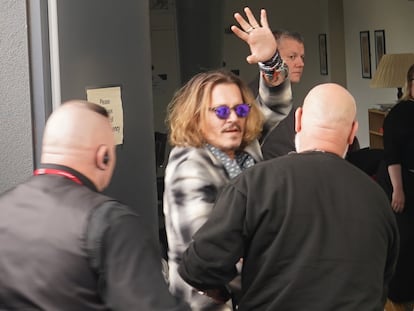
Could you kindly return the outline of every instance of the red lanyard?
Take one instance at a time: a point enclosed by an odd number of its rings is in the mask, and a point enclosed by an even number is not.
[[[81,185],[82,185],[82,182],[77,177],[70,173],[62,170],[56,169],[40,168],[42,169],[37,169],[33,172],[35,176],[40,175],[46,175],[50,174],[55,175],[59,175],[69,179]]]

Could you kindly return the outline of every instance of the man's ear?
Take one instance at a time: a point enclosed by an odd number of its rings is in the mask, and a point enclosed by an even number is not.
[[[96,165],[99,169],[104,170],[106,170],[108,167],[111,160],[109,154],[109,150],[108,146],[104,145],[100,145],[97,150],[96,155]]]
[[[354,140],[354,136],[355,137],[359,126],[358,121],[354,121],[352,125],[351,131],[348,138],[348,143],[350,146],[353,142]]]
[[[296,133],[300,132],[301,128],[301,122],[303,110],[302,107],[298,107],[295,112],[295,131]]]

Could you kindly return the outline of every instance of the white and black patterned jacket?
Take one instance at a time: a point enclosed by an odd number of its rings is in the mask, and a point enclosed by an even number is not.
[[[184,299],[191,304],[193,310],[231,310],[225,305],[217,305],[209,298],[200,294],[181,279],[177,272],[178,265],[181,260],[181,255],[189,245],[195,232],[205,223],[213,207],[216,198],[223,186],[229,181],[229,177],[222,163],[206,148],[182,147],[174,147],[171,151],[165,173],[164,210],[169,249],[169,273],[170,289],[172,293]],[[278,87],[269,88],[261,81],[257,100],[261,109],[265,116],[264,134],[274,127],[289,113],[292,106],[290,82],[286,81]],[[258,140],[253,142],[243,150],[248,153],[258,162],[263,159]]]

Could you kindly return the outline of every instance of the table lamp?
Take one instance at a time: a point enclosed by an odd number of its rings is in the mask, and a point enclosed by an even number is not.
[[[403,94],[402,92],[402,88],[405,84],[407,72],[409,68],[414,62],[414,53],[403,53],[399,54],[385,54],[382,56],[372,80],[371,79],[370,87],[375,88],[397,88],[397,98],[400,99]]]

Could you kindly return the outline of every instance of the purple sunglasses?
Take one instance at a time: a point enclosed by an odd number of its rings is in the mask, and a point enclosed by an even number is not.
[[[233,110],[234,110],[236,114],[239,118],[244,118],[248,116],[250,112],[251,106],[251,105],[246,103],[242,103],[236,105],[232,107],[230,107],[226,105],[222,105],[215,107],[210,107],[209,109],[210,111],[214,111],[217,117],[224,120],[229,118],[232,109]]]

